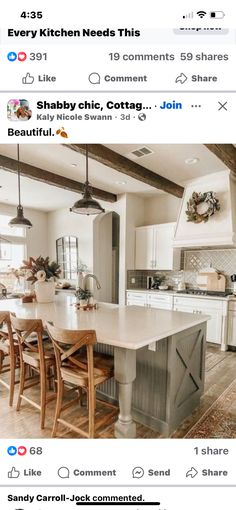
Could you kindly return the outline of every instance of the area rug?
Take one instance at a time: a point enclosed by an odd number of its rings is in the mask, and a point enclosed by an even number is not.
[[[189,439],[198,438],[236,438],[236,378],[230,385],[218,398],[189,431],[184,437]]]

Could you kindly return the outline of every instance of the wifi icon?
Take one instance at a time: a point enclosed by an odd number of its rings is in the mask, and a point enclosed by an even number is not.
[[[197,14],[200,18],[202,18],[208,13],[205,11],[198,11]]]

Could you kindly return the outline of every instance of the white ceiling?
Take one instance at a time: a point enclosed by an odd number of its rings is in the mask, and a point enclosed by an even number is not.
[[[151,144],[147,146],[152,150],[153,154],[136,159],[137,163],[179,184],[184,184],[188,179],[220,171],[226,168],[224,164],[202,145],[198,144],[183,145]],[[21,161],[46,170],[83,182],[85,177],[85,157],[61,145],[36,144],[28,145],[20,144],[20,157]],[[147,197],[161,192],[143,183],[105,166],[91,159],[89,159],[89,179],[92,185],[110,192],[118,194],[126,192],[134,193]],[[71,206],[78,198],[78,194],[67,191],[28,179],[22,177],[22,203],[27,207],[48,211]],[[17,204],[17,179],[15,174],[1,170],[0,177],[0,202],[6,202],[10,204]],[[132,150],[142,147],[142,145],[124,145],[106,145],[111,149],[127,157]],[[0,154],[11,158],[16,159],[16,144],[0,144]],[[189,158],[196,158],[200,160],[194,165],[186,165],[185,160]]]
[[[148,147],[155,152],[154,153],[137,159],[135,161],[156,173],[161,175],[179,184],[183,184],[188,180],[211,173],[224,170],[227,167],[203,145],[199,144],[144,144]],[[143,146],[141,145],[128,144],[126,145],[114,145],[116,144],[107,146],[113,150],[125,156],[126,156],[132,151]],[[195,165],[189,165],[185,163],[185,159],[196,158],[199,160]]]

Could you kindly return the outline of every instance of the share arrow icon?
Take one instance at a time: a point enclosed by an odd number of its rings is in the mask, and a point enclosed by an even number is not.
[[[196,477],[198,473],[198,472],[194,467],[190,467],[192,468],[188,470],[186,474],[186,477],[191,477],[192,479]]]
[[[175,83],[177,83],[184,84],[187,80],[188,79],[186,75],[184,73],[180,73],[182,74],[178,75],[175,81]]]

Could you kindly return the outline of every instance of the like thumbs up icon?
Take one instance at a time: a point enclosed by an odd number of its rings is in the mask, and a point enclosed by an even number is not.
[[[22,83],[28,85],[29,85],[33,84],[34,80],[34,76],[30,75],[30,73],[26,73],[26,74],[22,79]]]
[[[13,478],[15,479],[19,478],[20,474],[20,470],[19,472],[15,467],[12,467],[11,471],[8,472],[8,478],[13,479]]]

